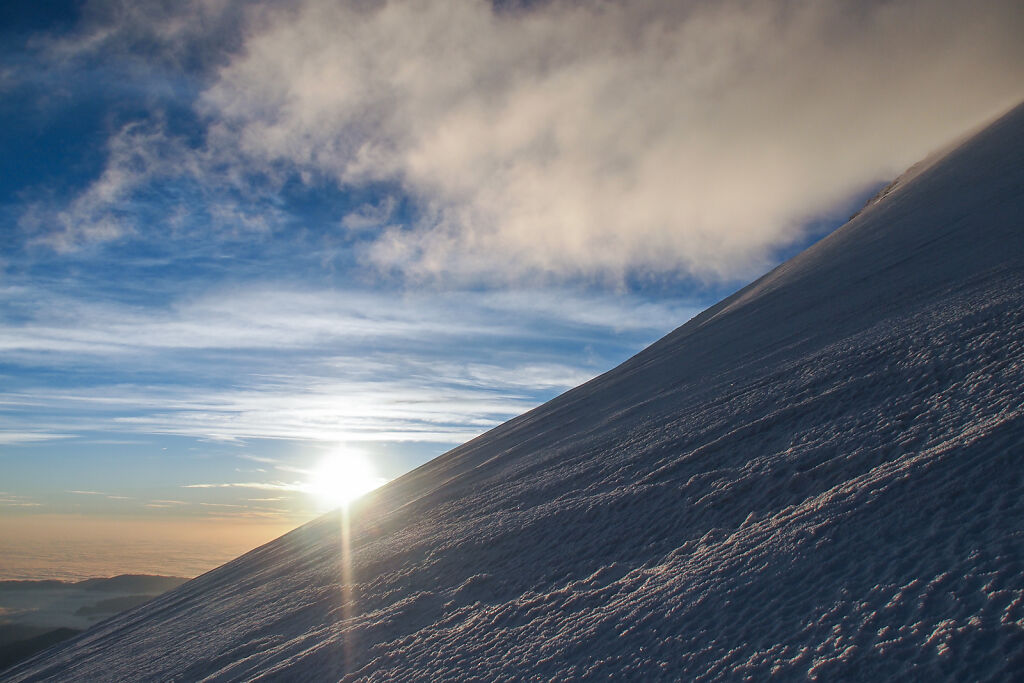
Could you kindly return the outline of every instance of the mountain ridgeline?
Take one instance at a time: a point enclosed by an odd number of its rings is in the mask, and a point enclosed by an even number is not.
[[[913,171],[839,230],[613,370],[447,453],[364,498],[352,510],[346,543],[339,514],[326,515],[8,672],[11,680],[317,680],[734,679],[1007,680],[1024,676],[1024,107],[1020,106],[959,146]]]

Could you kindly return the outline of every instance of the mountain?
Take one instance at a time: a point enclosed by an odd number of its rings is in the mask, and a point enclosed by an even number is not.
[[[0,680],[4,669],[81,632],[96,623],[130,608],[147,602],[159,594],[187,582],[186,578],[148,575],[121,575],[107,578],[94,578],[73,582],[54,580],[0,580]]]
[[[1024,105],[950,151],[914,169],[835,233],[687,323],[621,366],[429,462],[361,500],[347,517],[337,513],[316,520],[8,672],[10,680],[260,680],[681,679],[1021,679],[1024,670]]]
[[[37,629],[30,627],[17,627],[20,632],[18,639],[0,643],[0,672],[14,664],[80,633],[81,631],[63,627],[49,630]],[[39,633],[36,635],[27,635],[31,633]]]
[[[53,579],[37,580],[0,580],[0,596],[12,592],[54,591],[59,590],[67,591],[76,590],[107,593],[146,593],[155,595],[178,586],[188,580],[184,578],[156,575],[124,574],[111,577],[90,578],[77,581],[65,581]]]

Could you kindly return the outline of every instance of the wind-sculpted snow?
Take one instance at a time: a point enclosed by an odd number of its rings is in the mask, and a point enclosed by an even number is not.
[[[11,679],[259,680],[766,679],[1008,680],[1024,674],[1024,110],[1020,108],[889,192],[835,234],[695,319],[618,368],[448,453],[363,499],[352,512],[346,550],[340,515],[328,515],[95,629],[14,671]]]

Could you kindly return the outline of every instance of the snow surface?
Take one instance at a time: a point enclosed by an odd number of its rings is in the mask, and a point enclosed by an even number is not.
[[[12,680],[262,680],[677,679],[807,678],[1020,680],[1024,666],[1024,105],[899,184],[834,234],[683,326],[621,366],[453,450],[363,499],[353,510],[346,554],[339,514],[318,519],[7,673]]]

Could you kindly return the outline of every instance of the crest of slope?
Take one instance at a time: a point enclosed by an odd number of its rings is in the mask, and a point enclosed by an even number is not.
[[[340,517],[328,514],[6,673],[13,680],[193,680],[606,678],[667,679],[767,678],[1009,679],[1024,672],[1024,400],[1024,105],[900,183],[832,235],[694,319],[617,368],[449,452],[361,500],[351,513],[350,568],[344,566]]]

